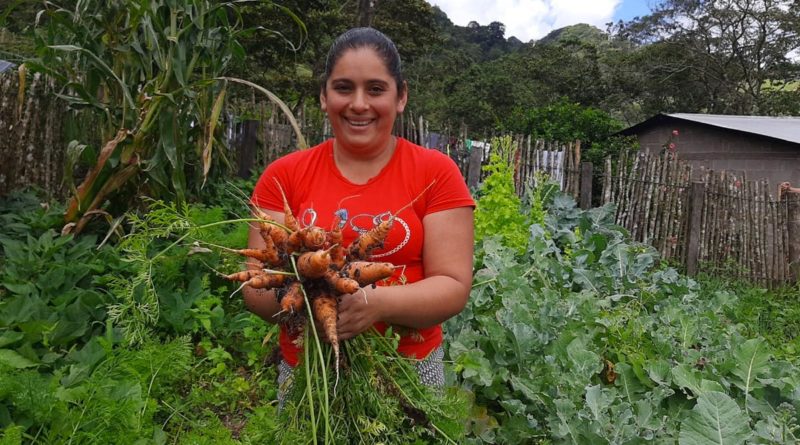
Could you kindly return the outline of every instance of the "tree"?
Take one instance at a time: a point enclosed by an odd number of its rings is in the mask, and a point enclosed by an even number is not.
[[[295,113],[309,101],[316,103],[319,92],[319,77],[324,71],[327,52],[335,37],[353,25],[356,19],[356,8],[345,0],[286,0],[279,6],[268,2],[242,6],[242,15],[245,28],[253,30],[240,38],[247,59],[232,69],[234,74],[265,86],[294,106]]]
[[[404,64],[409,65],[415,63],[416,59],[425,54],[429,48],[439,45],[442,41],[436,29],[435,17],[433,8],[426,0],[380,0],[376,6],[372,26],[389,36],[397,46]]]
[[[255,30],[241,39],[247,57],[246,62],[233,70],[241,76],[267,86],[281,97],[292,103],[296,111],[309,101],[316,103],[319,92],[319,79],[324,70],[328,50],[336,37],[351,27],[367,24],[385,33],[395,42],[406,66],[412,64],[416,58],[426,54],[438,41],[433,7],[423,0],[360,0],[356,2],[345,0],[286,0],[279,5],[271,4],[259,4],[244,6],[242,12],[245,27]],[[288,16],[295,17],[297,21],[287,20]]]
[[[683,79],[690,82],[693,93],[702,93],[702,98],[692,108],[681,111],[747,114],[771,114],[776,97],[786,94],[789,81],[800,78],[800,67],[789,55],[800,48],[797,2],[786,0],[666,0],[661,3],[651,15],[616,25],[613,29],[616,36],[640,44],[653,44],[658,50],[645,50],[645,63],[651,65],[645,69],[657,73],[661,79]],[[673,85],[648,84],[648,87],[662,88],[661,94],[674,100],[685,93],[685,81]]]

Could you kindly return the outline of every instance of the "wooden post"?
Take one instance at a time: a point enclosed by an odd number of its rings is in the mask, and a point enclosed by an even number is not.
[[[237,173],[240,178],[246,179],[250,178],[255,162],[257,147],[257,138],[260,121],[256,120],[245,120],[242,125],[241,137],[237,149]]]
[[[793,281],[800,279],[800,192],[789,192],[784,194],[784,198],[787,202],[787,223],[788,245],[788,256],[790,279]]]
[[[586,210],[591,208],[592,204],[592,188],[593,164],[587,161],[581,163],[581,170],[580,200],[580,208]]]
[[[469,158],[467,181],[467,185],[471,188],[476,188],[480,180],[480,178],[482,163],[483,148],[472,147]]]
[[[698,271],[698,257],[701,233],[702,213],[705,191],[705,184],[702,182],[692,182],[689,199],[688,217],[689,225],[686,253],[686,268],[688,276],[695,276]]]

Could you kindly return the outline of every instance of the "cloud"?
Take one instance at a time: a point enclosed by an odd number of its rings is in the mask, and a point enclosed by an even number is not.
[[[443,10],[454,24],[464,26],[473,20],[485,26],[496,20],[506,26],[506,38],[514,36],[524,42],[541,38],[554,29],[579,23],[588,23],[604,29],[606,23],[612,21],[616,8],[621,4],[622,0],[453,0],[427,0],[432,4]]]

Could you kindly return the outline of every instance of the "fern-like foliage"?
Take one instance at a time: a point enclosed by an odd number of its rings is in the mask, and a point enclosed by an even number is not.
[[[131,233],[120,242],[119,247],[123,260],[131,265],[132,276],[108,276],[108,287],[118,300],[108,308],[108,314],[111,321],[123,331],[126,341],[130,344],[142,343],[148,337],[159,318],[159,303],[154,278],[154,270],[159,268],[158,254],[153,251],[157,240],[169,238],[176,235],[182,236],[192,231],[194,227],[187,216],[189,211],[187,206],[155,201],[151,203],[149,211],[145,215],[129,214],[132,225]]]

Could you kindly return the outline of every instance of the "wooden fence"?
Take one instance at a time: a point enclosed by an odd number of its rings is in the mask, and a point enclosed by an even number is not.
[[[254,105],[264,109],[258,114],[262,117],[237,122],[233,114],[227,116],[228,125],[225,135],[226,144],[231,148],[238,165],[238,173],[247,178],[252,170],[262,168],[271,161],[296,149],[297,143],[295,133],[287,118],[278,111],[277,107],[270,105]],[[535,172],[544,172],[550,178],[560,183],[562,190],[578,198],[580,189],[580,141],[566,144],[532,139],[528,137],[514,136],[515,154],[515,185],[519,194],[524,193],[525,185],[533,183]],[[482,167],[487,166],[492,150],[490,137],[485,141],[474,141],[466,138],[466,129],[462,128],[455,133],[443,132],[442,139],[448,141],[434,148],[448,155],[456,164],[471,187],[476,187],[487,174]],[[415,118],[413,112],[408,111],[408,116],[402,115],[395,124],[394,133],[411,141],[424,146],[429,133],[428,122],[421,117]],[[327,119],[323,119],[321,126],[307,123],[301,112],[298,121],[309,145],[314,145],[332,136],[332,130]]]
[[[797,279],[797,274],[789,265],[800,261],[800,249],[794,247],[800,240],[800,225],[793,229],[792,222],[800,222],[800,194],[794,193],[783,194],[779,200],[771,199],[766,180],[750,181],[742,173],[705,171],[700,172],[701,181],[692,181],[692,171],[689,164],[678,159],[677,155],[668,152],[657,155],[649,155],[644,153],[626,154],[615,160],[608,159],[602,174],[602,203],[615,202],[617,209],[616,222],[629,230],[633,239],[655,246],[664,258],[685,266],[691,276],[699,271],[742,279],[770,287]]]
[[[796,205],[798,194],[782,194],[780,200],[771,198],[766,180],[749,181],[741,173],[705,171],[699,188],[702,195],[702,208],[699,226],[691,227],[697,234],[690,234],[690,239],[698,238],[697,262],[700,270],[712,273],[723,273],[767,285],[773,285],[793,279],[794,274],[790,267],[790,234],[788,227],[790,220],[790,208]]]
[[[39,75],[32,76],[21,92],[18,72],[14,70],[0,74],[0,196],[16,189],[38,186],[50,196],[63,196],[64,191],[62,182],[66,149],[63,135],[64,107],[55,96],[55,92],[51,84]]]
[[[611,158],[607,158],[602,178],[603,186],[601,204],[612,202],[617,205],[616,223],[628,229],[633,239],[652,245],[659,251],[664,259],[676,259],[682,263],[686,253],[686,243],[688,228],[687,221],[688,189],[690,185],[691,170],[688,164],[681,162],[671,153],[653,156],[642,153],[631,154],[624,152],[613,163]]]

